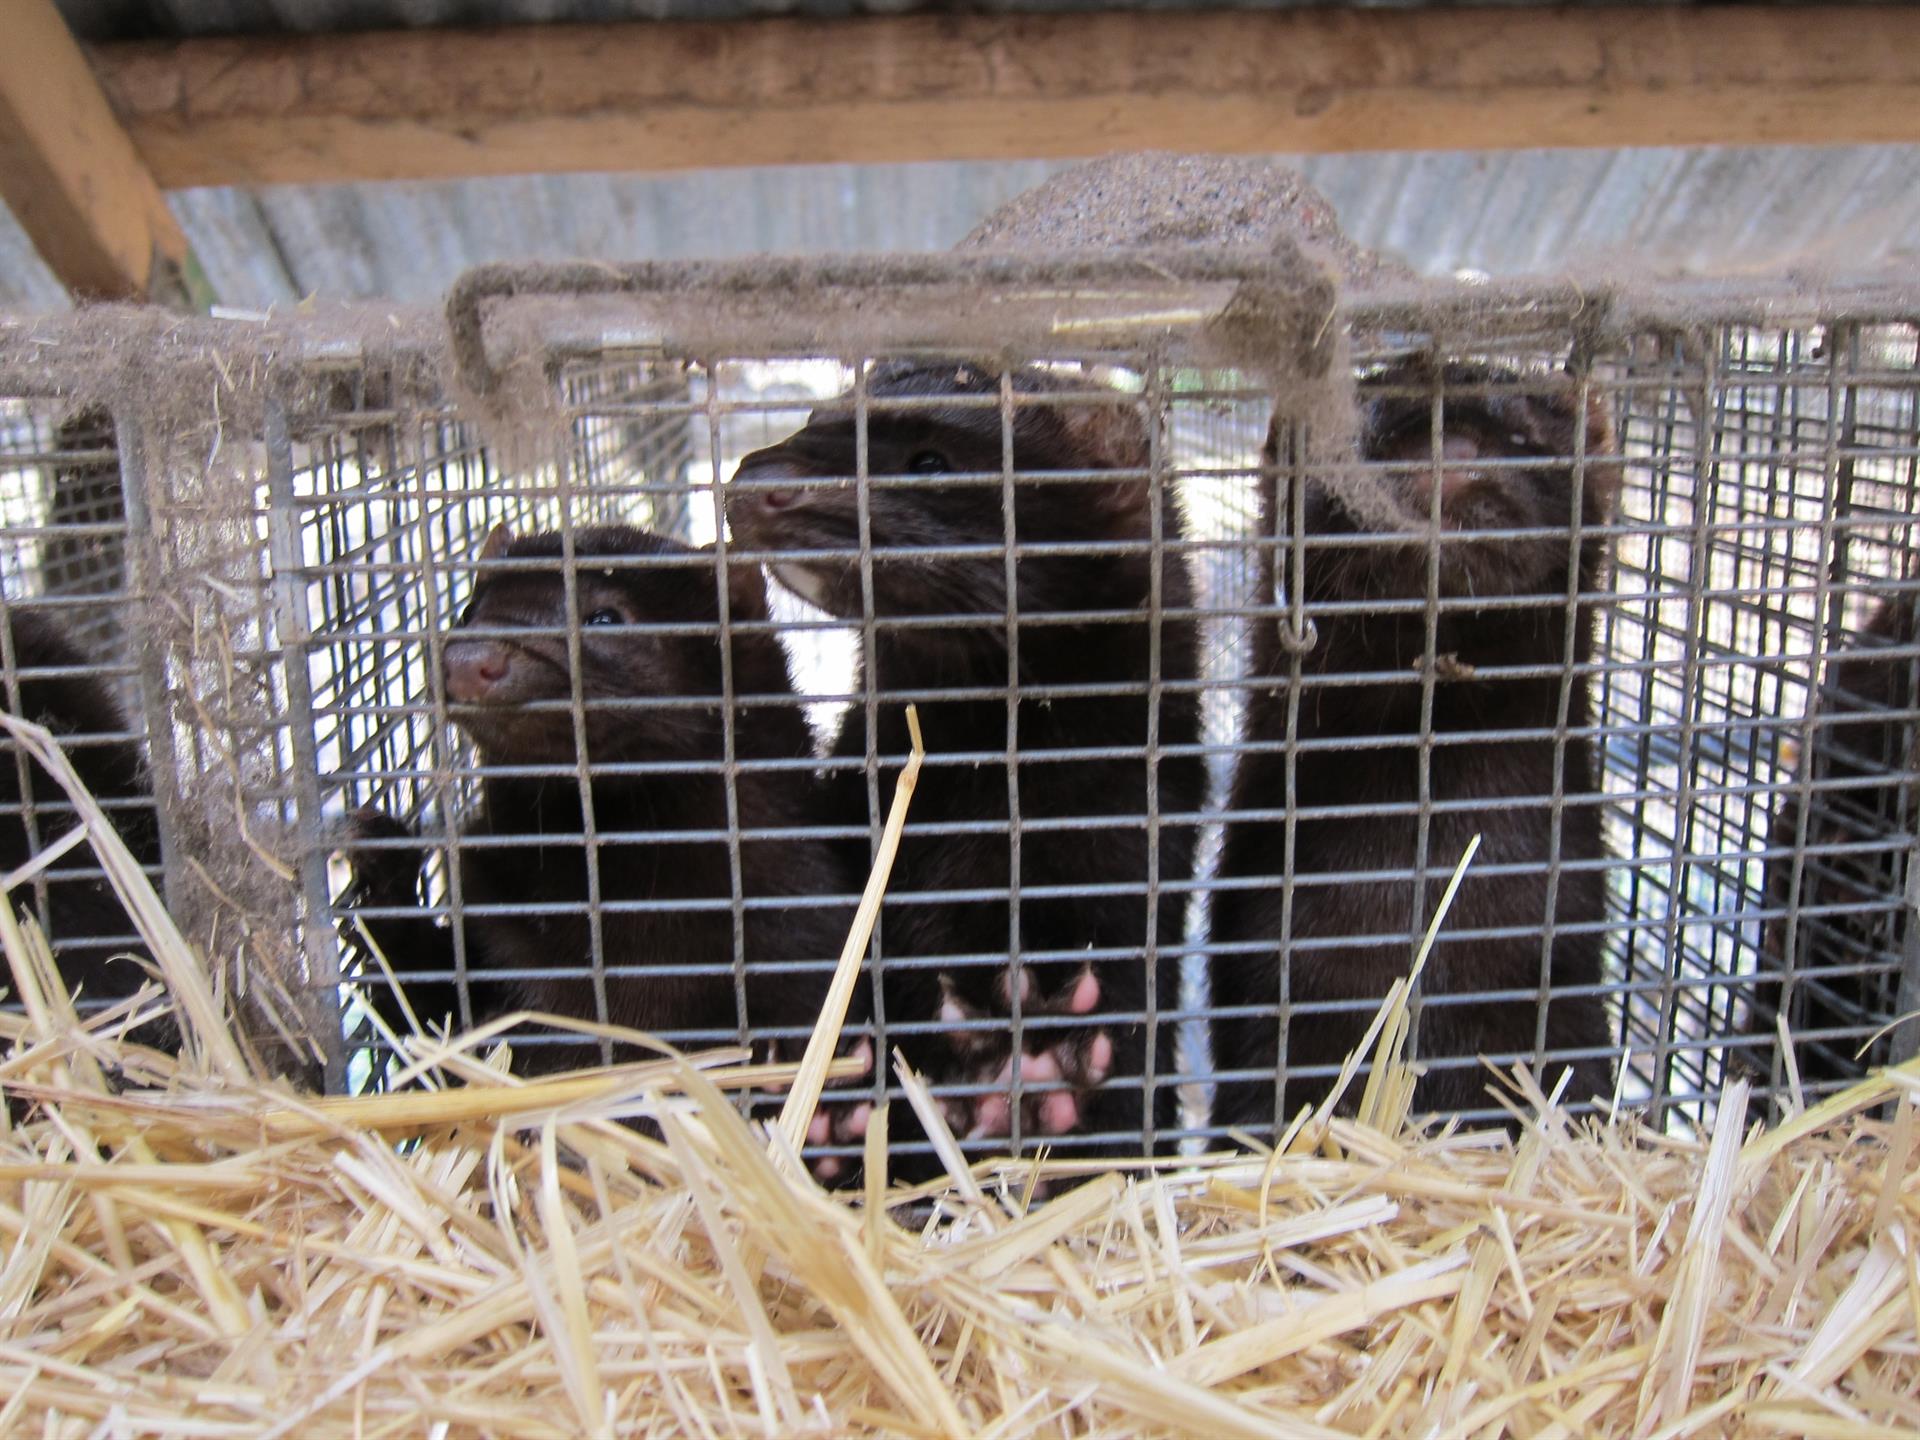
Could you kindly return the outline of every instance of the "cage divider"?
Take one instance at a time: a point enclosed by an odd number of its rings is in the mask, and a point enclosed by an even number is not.
[[[415,530],[419,536],[418,564],[427,655],[424,676],[430,709],[429,752],[432,768],[428,781],[433,793],[432,811],[441,832],[442,880],[445,887],[453,956],[453,981],[459,1013],[449,1018],[463,1030],[469,1030],[482,1018],[475,1013],[466,932],[459,919],[465,912],[464,884],[459,861],[463,822],[455,788],[475,789],[471,780],[461,787],[454,779],[455,761],[464,743],[447,739],[453,732],[445,686],[445,628],[423,612],[438,600],[453,614],[454,580],[451,571],[465,565],[468,596],[478,584],[478,560],[471,552],[471,533],[463,527],[462,539],[470,547],[467,559],[446,566],[440,557],[455,550],[447,518],[458,509],[488,518],[483,502],[475,509],[475,497],[435,504],[425,485],[425,457],[429,449],[419,430],[414,431],[415,458],[409,468],[420,496]],[[433,528],[438,522],[443,544],[435,546]]]
[[[727,531],[722,480],[716,472],[708,491],[714,517],[713,578],[717,595],[718,632],[715,638],[720,661],[722,693],[722,783],[726,821],[734,1001],[741,1044],[751,1046],[745,943],[744,886],[742,873],[735,686],[731,638],[731,597]],[[707,416],[710,438],[716,455],[720,453],[718,397],[715,387],[708,387]]]
[[[317,922],[331,905],[309,651],[313,636],[304,559],[299,550],[300,529],[294,493],[292,445],[284,399],[268,398],[263,416],[268,488],[267,543],[272,565],[273,612],[282,656],[281,665],[287,701],[284,727],[294,766],[293,784],[297,845],[296,867],[306,923],[300,927],[309,971],[301,999],[310,1008],[317,996],[326,996],[336,1016],[344,977],[337,930]],[[342,1030],[337,1021],[316,1027],[328,1091],[337,1093],[346,1087],[346,1065]]]
[[[1560,673],[1553,738],[1547,855],[1533,1065],[1543,1081],[1546,1074],[1548,1014],[1554,995],[1552,960],[1562,862],[1562,833],[1566,809],[1565,764],[1578,638],[1584,624],[1590,623],[1583,613],[1581,553],[1584,539],[1585,494],[1592,436],[1588,418],[1591,380],[1591,356],[1578,346],[1569,364],[1575,383],[1573,410],[1579,418],[1574,430],[1570,493],[1568,577],[1562,652],[1569,658]],[[1594,716],[1590,705],[1586,723],[1593,724]],[[1601,782],[1597,772],[1592,778],[1597,787]]]
[[[869,831],[869,865],[879,863],[885,832],[879,785],[880,767],[878,749],[880,695],[883,683],[878,671],[871,515],[869,420],[870,358],[856,353],[849,360],[855,444],[855,493],[859,575],[862,600],[857,690],[853,703],[862,706],[865,721],[863,766]],[[885,1102],[889,1082],[887,1058],[898,1048],[889,1041],[885,993],[887,977],[883,906],[874,913],[868,944],[869,990],[874,1032],[873,1103],[876,1108]]]
[[[1147,378],[1148,500],[1150,534],[1148,611],[1147,730],[1144,738],[1146,858],[1143,952],[1146,1021],[1141,1088],[1142,1154],[1157,1153],[1157,1089],[1161,1018],[1161,959],[1158,932],[1161,899],[1159,778],[1161,747],[1163,586],[1166,551],[1163,504],[1167,496],[1166,428],[1171,410],[1166,383],[1167,357],[1155,347],[1144,354],[1141,364]],[[1184,555],[1175,555],[1174,564],[1187,564]]]
[[[1274,1119],[1276,1135],[1287,1125],[1288,1041],[1294,1019],[1292,995],[1292,925],[1297,856],[1299,729],[1305,658],[1320,640],[1314,620],[1307,614],[1305,592],[1305,505],[1307,473],[1313,448],[1302,422],[1295,421],[1278,429],[1271,476],[1261,477],[1274,488],[1267,529],[1274,540],[1265,572],[1273,586],[1280,586],[1278,532],[1283,479],[1287,509],[1286,532],[1290,576],[1285,588],[1286,614],[1266,621],[1279,629],[1279,652],[1287,657],[1283,841],[1281,899],[1279,989],[1275,1019],[1278,1030]],[[1270,596],[1276,609],[1282,604],[1280,594]]]
[[[1699,445],[1700,425],[1697,417],[1693,432],[1696,438],[1691,476],[1692,542],[1689,548],[1684,632],[1685,642],[1678,688],[1681,706],[1677,739],[1679,783],[1673,806],[1675,818],[1665,895],[1664,938],[1665,955],[1659,994],[1659,1020],[1651,1043],[1653,1092],[1649,1099],[1651,1122],[1657,1130],[1664,1122],[1672,1083],[1674,1015],[1679,987],[1682,916],[1691,847],[1694,725],[1700,708],[1699,653],[1705,626],[1705,594],[1712,584],[1709,566],[1713,484],[1718,474],[1717,437],[1707,448]],[[1710,415],[1724,399],[1724,386],[1718,383],[1716,356],[1711,350],[1702,353],[1695,417]]]
[[[1019,716],[1021,696],[1018,589],[1018,542],[1016,511],[1014,393],[1010,369],[999,376],[998,390],[1000,426],[1003,590],[1005,598],[1002,620],[1006,639],[1006,763],[1008,818],[1008,969],[1010,1043],[1007,1146],[1010,1154],[1023,1153],[1025,1022],[1024,1014],[1025,960],[1021,937],[1022,881]]]
[[[1410,947],[1427,926],[1426,898],[1431,857],[1433,719],[1436,683],[1439,669],[1438,642],[1440,587],[1440,552],[1445,530],[1442,520],[1446,401],[1443,369],[1435,365],[1431,385],[1429,457],[1431,480],[1425,524],[1425,597],[1423,617],[1423,648],[1420,667],[1419,732],[1415,739],[1416,791],[1415,843],[1411,870]],[[1425,1001],[1424,974],[1415,971],[1408,983],[1403,1057],[1411,1065],[1421,1060],[1421,1024]],[[1437,351],[1439,335],[1430,336],[1430,346]]]
[[[555,476],[557,527],[561,543],[561,574],[567,620],[566,635],[576,778],[581,808],[582,838],[587,885],[586,915],[592,964],[591,982],[596,1020],[603,1026],[611,1023],[605,966],[602,884],[599,860],[601,844],[596,821],[591,772],[592,759],[587,737],[581,658],[581,617],[579,609],[576,521],[571,456],[564,447],[557,458]],[[603,1033],[598,1039],[601,1065],[613,1064],[612,1041]]]

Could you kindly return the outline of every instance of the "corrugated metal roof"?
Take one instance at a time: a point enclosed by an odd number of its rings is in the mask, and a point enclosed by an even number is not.
[[[625,259],[946,248],[994,206],[1060,167],[1056,162],[765,168],[653,176],[591,175],[178,192],[170,199],[224,303],[263,307],[309,295],[433,302],[464,267],[484,260],[575,257]],[[1296,163],[1330,198],[1350,235],[1431,274],[1469,268],[1500,274],[1557,271],[1593,262],[1703,271],[1774,267],[1797,261],[1861,267],[1920,252],[1920,146],[1364,154],[1308,157]],[[70,23],[85,39],[275,31],[781,13],[833,14],[918,8],[922,0],[58,0]],[[44,309],[65,299],[10,217],[0,210],[0,304]],[[1112,0],[989,0],[988,9],[1085,9]],[[1176,8],[1189,0],[1136,0],[1136,8]]]
[[[577,257],[619,259],[936,249],[951,245],[996,205],[1060,167],[1054,162],[777,168],[647,176],[570,175],[425,183],[186,191],[170,198],[223,303],[261,307],[305,296],[432,303],[466,266],[488,260]],[[1351,236],[1431,274],[1471,268],[1499,275],[1558,271],[1593,263],[1701,271],[1776,268],[1792,262],[1857,267],[1920,255],[1920,146],[1381,154],[1306,157],[1297,163],[1332,202]],[[0,304],[37,309],[64,304],[63,294],[8,216],[0,215]]]

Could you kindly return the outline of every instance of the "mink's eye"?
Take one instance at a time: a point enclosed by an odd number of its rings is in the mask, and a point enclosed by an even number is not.
[[[1430,458],[1432,453],[1432,434],[1430,424],[1423,419],[1400,426],[1383,437],[1378,446],[1382,458],[1405,460]]]
[[[595,610],[584,618],[583,625],[590,626],[619,625],[625,623],[621,612],[611,607]]]
[[[907,463],[907,473],[925,474],[949,473],[952,468],[946,457],[938,451],[927,450],[915,453]]]

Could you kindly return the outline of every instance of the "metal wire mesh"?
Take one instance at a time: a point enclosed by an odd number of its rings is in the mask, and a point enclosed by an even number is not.
[[[0,399],[0,680],[6,708],[50,727],[128,840],[136,858],[157,870],[160,859],[153,803],[136,782],[136,753],[144,728],[126,640],[126,516],[121,503],[120,460],[112,418],[99,409],[63,417],[53,406]],[[89,850],[70,849],[13,891],[49,931],[59,960],[77,980],[87,1012],[135,990],[143,977],[131,963],[109,963],[110,956],[138,942],[130,921],[106,899],[106,883]],[[0,867],[11,873],[73,831],[77,817],[63,790],[9,742],[0,761]]]
[[[1600,341],[1559,322],[1433,331],[1355,322],[1363,414],[1358,463],[1282,426],[1269,441],[1270,382],[1156,341],[1029,352],[1015,373],[948,350],[557,345],[548,375],[566,425],[549,461],[505,472],[452,404],[430,412],[389,405],[372,383],[268,427],[264,509],[276,603],[260,647],[289,661],[274,792],[301,846],[300,891],[316,986],[346,974],[382,994],[365,933],[418,1000],[471,1024],[522,1007],[789,1055],[842,932],[900,763],[899,711],[920,705],[931,751],[926,792],[869,960],[874,986],[853,1020],[882,1061],[835,1106],[899,1094],[883,1060],[900,1046],[980,1145],[1114,1155],[1270,1130],[1333,1083],[1329,1044],[1357,1036],[1379,1003],[1378,956],[1405,969],[1468,833],[1486,841],[1415,1000],[1413,1042],[1441,1110],[1499,1118],[1477,1055],[1576,1073],[1670,1126],[1700,1123],[1732,1074],[1813,1096],[1914,1047],[1920,952],[1912,905],[1920,362],[1910,322],[1648,328]],[[0,475],[9,604],[56,591],[76,554],[47,540],[48,490],[77,465],[16,405]],[[472,707],[496,644],[516,654],[550,641],[547,704],[572,739],[519,752]],[[348,1008],[336,1083],[379,1084],[391,1008]],[[612,1039],[525,1035],[516,1051],[532,1067],[624,1054]],[[596,632],[603,581],[667,600]],[[498,525],[561,535],[549,557],[484,550]],[[677,541],[638,560],[594,538],[617,523]],[[750,679],[764,639],[777,639],[791,684]],[[601,685],[594,656],[627,640],[621,683]],[[1365,497],[1427,506],[1396,530]],[[812,413],[841,449],[792,449]],[[1115,407],[1137,418],[1138,446],[1112,448]],[[822,1153],[855,1153],[859,1128],[834,1123]],[[125,573],[104,551],[90,582],[116,593]],[[1472,357],[1473,367],[1407,369],[1407,355]],[[682,855],[698,882],[645,868]]]
[[[1679,376],[1671,356],[1631,366],[1624,417],[1628,451],[1643,451],[1624,513],[1634,532],[1619,539],[1602,713],[1618,726],[1606,753],[1607,791],[1627,803],[1608,812],[1610,850],[1638,860],[1614,895],[1623,918],[1659,917],[1664,929],[1636,929],[1624,955],[1627,1038],[1636,1048],[1634,1080],[1695,1115],[1741,1057],[1783,1083],[1771,1013],[1738,978],[1781,968],[1800,972],[1787,1008],[1801,1042],[1797,1069],[1818,1094],[1913,1046],[1867,1041],[1912,1005],[1913,934],[1905,920],[1912,754],[1910,659],[1915,497],[1914,331],[1908,325],[1791,332],[1736,331]],[[1820,686],[1865,646],[1884,677],[1875,707],[1893,732],[1881,755],[1847,783],[1832,773],[1837,699]],[[1864,801],[1874,818],[1854,821],[1845,854],[1874,877],[1843,892],[1833,882],[1832,816]],[[1813,1002],[1824,994],[1846,1019],[1821,1025]]]

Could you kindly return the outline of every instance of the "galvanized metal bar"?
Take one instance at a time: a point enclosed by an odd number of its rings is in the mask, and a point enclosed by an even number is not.
[[[298,845],[295,865],[305,911],[301,934],[308,967],[308,1003],[326,996],[316,1011],[337,1017],[315,1037],[322,1052],[326,1089],[339,1093],[346,1085],[344,1041],[337,1015],[343,970],[338,937],[332,926],[318,922],[329,913],[330,894],[309,660],[313,634],[300,530],[293,505],[294,467],[287,415],[282,401],[276,396],[267,402],[263,423],[268,482],[267,538],[274,612],[287,697],[286,736],[295,771],[291,777]]]

